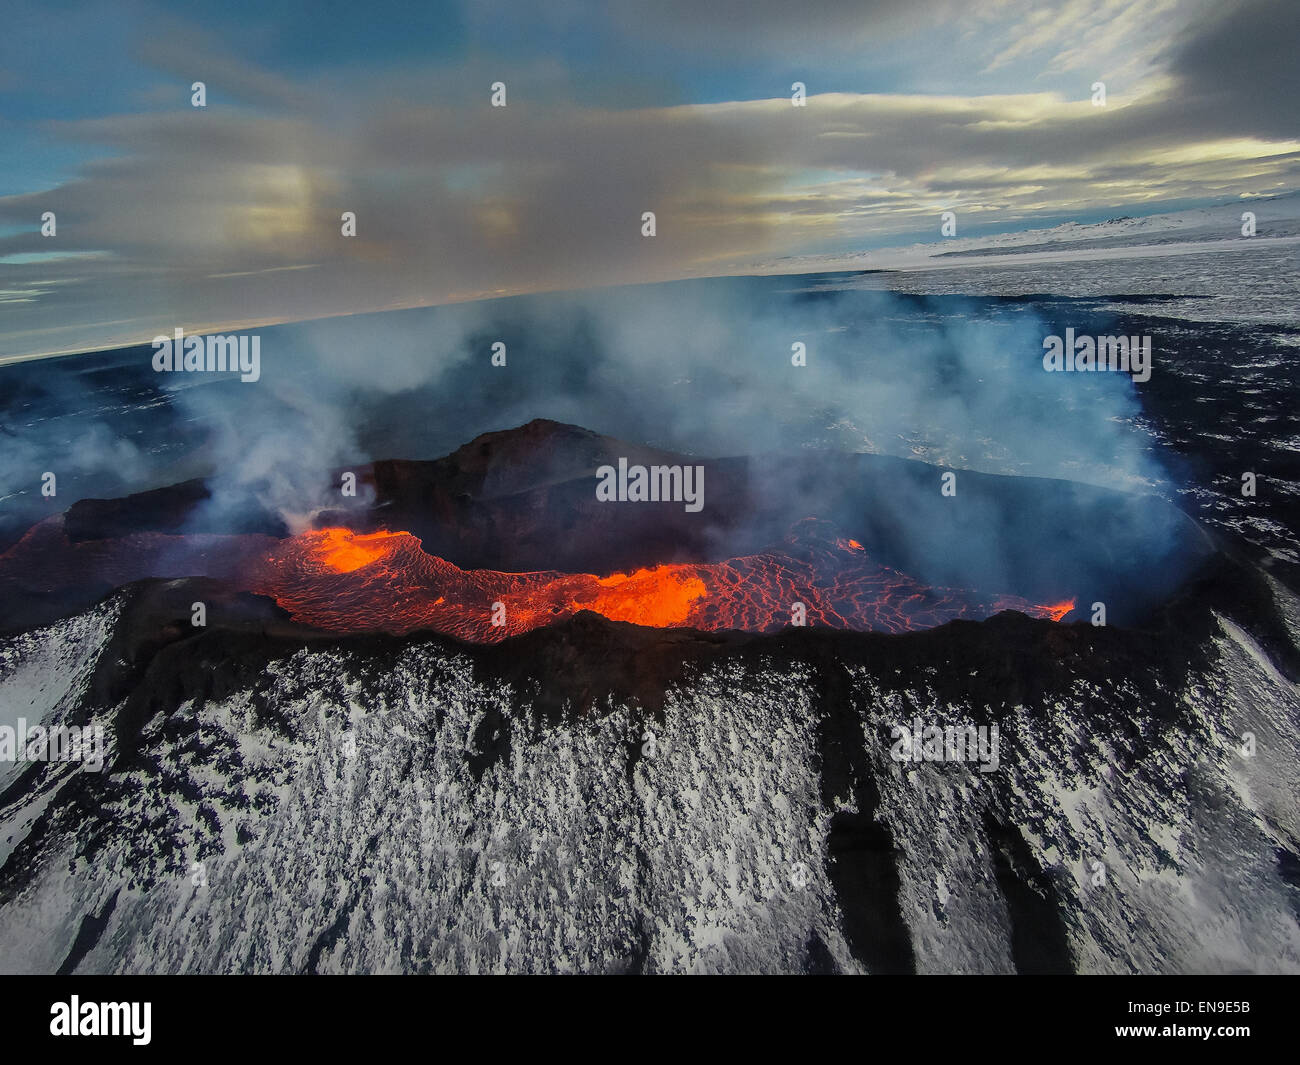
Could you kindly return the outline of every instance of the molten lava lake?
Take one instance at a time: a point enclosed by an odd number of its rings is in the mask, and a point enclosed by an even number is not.
[[[272,598],[299,623],[328,632],[403,632],[431,630],[474,642],[493,642],[544,626],[584,610],[643,626],[772,632],[787,628],[801,614],[807,625],[861,631],[900,633],[934,627],[956,618],[980,619],[1011,608],[1033,617],[1060,621],[1074,610],[1074,599],[1037,603],[1012,595],[927,585],[873,560],[857,540],[826,534],[817,522],[805,522],[772,550],[712,563],[669,563],[605,575],[543,571],[515,573],[486,569],[466,570],[425,551],[419,538],[405,531],[356,532],[342,527],[323,528],[280,540],[264,535],[171,535],[143,532],[115,539],[70,542],[56,519],[41,523],[0,558],[0,579],[31,584],[33,574],[47,574],[53,585],[123,583],[144,578],[215,577],[246,591]]]
[[[856,541],[793,536],[780,550],[708,564],[664,564],[606,576],[549,571],[522,573],[462,569],[423,550],[420,540],[407,532],[356,533],[345,528],[325,528],[282,541],[263,558],[249,583],[249,590],[272,597],[298,621],[324,630],[405,632],[426,628],[476,642],[492,642],[543,626],[583,610],[645,626],[769,632],[790,626],[796,603],[802,603],[807,624],[862,631],[903,632],[932,627],[958,617],[982,618],[1008,608],[1036,617],[1060,620],[1074,608],[1073,600],[1039,605],[1014,596],[988,595],[960,589],[927,587],[872,560]]]

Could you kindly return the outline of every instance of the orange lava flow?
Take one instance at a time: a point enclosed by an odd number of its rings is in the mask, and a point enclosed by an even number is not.
[[[1071,598],[1054,604],[1048,604],[1042,607],[1046,614],[1052,621],[1056,622],[1060,621],[1075,608],[1075,599]]]
[[[684,624],[694,603],[708,594],[706,586],[697,576],[684,571],[686,567],[660,566],[640,569],[630,574],[617,574],[596,581],[599,589],[594,600],[586,607],[609,618],[654,627],[669,627]]]
[[[827,523],[809,519],[797,524],[783,543],[771,550],[712,563],[668,563],[605,576],[547,571],[520,573],[464,569],[424,551],[420,540],[408,532],[355,533],[345,528],[324,528],[281,540],[266,535],[139,533],[113,539],[70,542],[57,515],[38,524],[0,557],[0,601],[79,587],[117,587],[144,578],[212,577],[241,590],[271,597],[296,620],[321,630],[343,632],[434,630],[474,642],[493,642],[544,626],[583,610],[642,626],[773,632],[792,626],[800,613],[808,626],[899,633],[935,627],[955,618],[981,619],[1007,609],[1059,622],[1075,608],[1075,599],[1044,604],[967,589],[932,587],[874,560],[858,541],[836,536]]]
[[[857,540],[791,536],[786,551],[745,556],[717,563],[673,563],[605,576],[547,571],[520,573],[463,569],[423,551],[420,541],[408,532],[355,533],[331,527],[282,541],[263,558],[250,589],[272,597],[299,621],[327,630],[403,632],[428,628],[475,642],[492,642],[540,627],[582,610],[645,626],[774,632],[792,625],[794,603],[802,603],[806,624],[864,631],[904,632],[932,627],[957,617],[983,618],[1007,608],[1037,617],[1060,620],[1074,602],[1040,606],[1019,598],[928,586],[871,560]]]
[[[318,556],[327,567],[337,573],[350,573],[383,557],[386,552],[385,541],[393,534],[383,531],[367,535],[359,535],[343,528],[329,528],[320,531],[321,539],[316,548]]]

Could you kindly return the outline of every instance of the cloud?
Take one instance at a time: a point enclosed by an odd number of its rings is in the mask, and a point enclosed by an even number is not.
[[[1171,30],[1184,24],[1196,7],[1204,7],[1206,0],[1070,0],[1054,6],[1031,3],[1017,4],[1015,12],[1001,10],[1002,18],[1013,15],[1018,29],[1008,44],[999,51],[986,69],[995,70],[1036,54],[1046,55],[1045,71],[1087,71],[1093,77],[1135,76],[1143,74]]]
[[[920,93],[823,93],[794,109],[787,98],[651,107],[597,107],[563,99],[560,77],[537,99],[512,78],[509,108],[487,105],[489,59],[476,55],[463,66],[299,83],[258,69],[199,35],[212,105],[48,123],[49,134],[105,152],[74,179],[42,193],[0,198],[1,256],[97,252],[101,257],[58,264],[0,262],[0,288],[31,301],[8,303],[0,354],[69,349],[79,343],[141,342],[179,325],[282,321],[522,292],[663,279],[739,269],[756,258],[885,243],[930,232],[938,212],[953,207],[1010,229],[1050,216],[1296,187],[1300,145],[1272,93],[1294,87],[1296,65],[1284,52],[1297,19],[1277,5],[1251,1],[1191,26],[1163,56],[1168,69],[1133,94],[1115,93],[1104,109],[1053,90],[971,95]],[[766,3],[753,10],[753,36],[777,39],[804,16],[825,35],[856,24],[862,9],[846,2],[817,9]],[[1168,4],[1106,4],[1093,42],[1109,54],[1131,31],[1135,11],[1164,12]],[[1075,3],[1027,30],[1026,41],[1051,43],[1093,17]],[[742,17],[740,5],[726,4],[692,16],[689,26],[720,31]],[[58,238],[39,236],[39,216],[48,209],[59,215]],[[909,6],[888,2],[868,13],[907,20]],[[340,236],[341,212],[357,213],[357,237]],[[644,211],[656,212],[658,235],[640,236]],[[1257,35],[1270,39],[1248,63],[1244,51]],[[129,336],[95,328],[127,318]],[[1003,21],[1022,9],[1006,3],[993,12]],[[52,289],[33,284],[37,276],[66,282]],[[191,39],[173,25],[164,40]],[[190,64],[166,59],[177,75]]]
[[[1300,97],[1300,64],[1297,60],[1297,49],[1300,44],[1300,6],[1290,0],[1248,0],[1216,7],[1184,31],[1165,53],[1170,75],[1177,80],[1177,95],[1184,107],[1221,126],[1266,137],[1293,139],[1297,133],[1296,102]]]
[[[650,34],[674,43],[709,51],[799,54],[810,48],[819,53],[848,51],[876,41],[892,39],[909,31],[927,32],[962,9],[958,0],[805,0],[796,4],[781,0],[715,0],[702,4],[691,0],[663,0],[650,6],[630,0],[615,0],[606,9],[612,19],[630,34]]]
[[[223,45],[218,35],[163,15],[157,20],[146,42],[142,42],[139,55],[154,69],[175,79],[179,99],[188,101],[192,82],[201,81],[216,94],[266,108],[304,110],[312,106],[314,98],[308,89],[282,76],[261,68]]]

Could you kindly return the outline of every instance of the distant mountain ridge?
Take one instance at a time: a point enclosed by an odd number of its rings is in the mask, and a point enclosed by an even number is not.
[[[1015,263],[1017,256],[1034,256],[1023,261],[1052,261],[1105,252],[1133,252],[1140,249],[1171,254],[1197,251],[1216,243],[1256,241],[1263,245],[1293,242],[1300,238],[1300,191],[1269,197],[1253,197],[1227,203],[1139,217],[1121,216],[1095,223],[1066,222],[1053,227],[982,236],[962,236],[902,246],[836,254],[790,256],[754,262],[752,273],[795,273],[818,270],[925,270],[960,266],[966,259],[987,265]],[[1248,211],[1255,214],[1256,236],[1242,236],[1242,213]],[[961,207],[956,208],[960,234],[964,223]]]

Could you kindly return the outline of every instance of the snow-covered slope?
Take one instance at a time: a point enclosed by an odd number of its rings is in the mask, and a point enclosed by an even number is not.
[[[989,235],[957,236],[911,245],[840,254],[794,256],[756,262],[746,273],[794,274],[817,270],[857,270],[924,271],[980,266],[985,268],[1021,264],[1097,260],[1112,262],[1126,258],[1204,253],[1211,250],[1289,247],[1300,241],[1300,194],[1292,193],[1275,197],[1242,199],[1215,205],[1139,217],[1122,216],[1095,223],[1068,222],[1052,227]],[[1254,214],[1255,235],[1247,237],[1242,234],[1244,211]],[[959,233],[979,216],[966,216],[957,208]]]
[[[136,589],[109,604],[3,645],[0,703],[31,705],[41,661],[59,659],[60,696],[46,683],[48,716],[89,714],[108,731],[114,759],[102,775],[68,765],[30,767],[0,798],[0,967],[9,972],[716,971],[1073,971],[1098,972],[1299,971],[1300,692],[1245,625],[1210,611],[1172,647],[1167,638],[1035,621],[1013,614],[900,638],[801,631],[778,637],[653,645],[656,635],[584,614],[507,651],[482,652],[433,638],[322,641],[211,631],[139,655],[122,643]],[[917,717],[935,725],[1000,724],[1000,768],[985,774],[968,764],[894,762],[890,727]],[[655,678],[603,685],[599,660],[620,645],[676,656],[688,664],[654,699]],[[565,677],[546,668],[551,651],[571,662]],[[1254,757],[1242,756],[1243,733],[1254,735]],[[1279,586],[1293,629],[1296,606]]]

